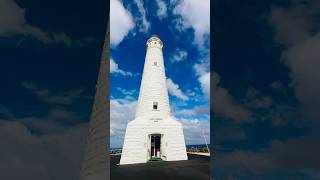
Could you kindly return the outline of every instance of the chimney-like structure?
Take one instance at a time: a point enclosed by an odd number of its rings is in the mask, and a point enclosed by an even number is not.
[[[147,40],[146,47],[147,47],[144,67],[135,119],[128,123],[127,127],[120,161],[120,165],[126,164],[145,163],[151,160],[157,160],[161,159],[165,161],[169,161],[188,160],[187,156],[182,124],[170,115],[170,109],[168,93],[166,82],[165,69],[162,50],[163,44],[159,37],[153,35]],[[117,121],[117,119],[113,119],[113,121]]]
[[[107,30],[104,43],[103,50],[100,62],[100,66],[93,106],[90,119],[89,130],[85,149],[81,172],[80,176],[80,180],[110,180],[109,147],[109,135],[108,131],[110,127],[109,107],[109,84],[108,77],[110,63],[109,52],[109,41],[110,37],[109,30],[109,22],[108,20]]]

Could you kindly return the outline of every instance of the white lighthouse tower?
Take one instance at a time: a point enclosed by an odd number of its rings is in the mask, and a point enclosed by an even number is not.
[[[120,161],[120,165],[127,164],[144,163],[154,158],[160,158],[166,161],[188,160],[187,156],[182,124],[175,119],[170,113],[170,108],[168,95],[168,91],[166,85],[166,81],[164,65],[162,49],[163,45],[162,41],[154,34],[146,43],[147,48],[145,61],[139,96],[135,119],[128,123],[126,130],[122,153]]]

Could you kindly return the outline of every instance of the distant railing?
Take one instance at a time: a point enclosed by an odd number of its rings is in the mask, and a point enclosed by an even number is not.
[[[208,147],[205,145],[187,145],[186,148],[187,152],[193,152],[204,153],[208,153],[211,151],[207,148],[210,148],[210,144],[209,143]],[[122,153],[122,149],[120,148],[116,148],[114,149],[110,149],[110,154],[120,154]]]
[[[210,148],[210,145],[206,146],[207,145],[187,145],[187,152],[193,152],[204,153],[208,153],[211,151],[207,148]]]
[[[111,155],[114,154],[121,154],[122,153],[122,149],[110,149],[110,151],[109,151]]]

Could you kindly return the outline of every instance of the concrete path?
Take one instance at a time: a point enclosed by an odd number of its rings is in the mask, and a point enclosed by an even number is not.
[[[189,160],[183,161],[174,161],[168,162],[164,161],[139,164],[129,165],[117,165],[120,160],[120,156],[110,156],[111,175],[110,173],[111,180],[130,180],[134,179],[141,180],[198,180],[209,180],[209,166],[210,158],[209,156],[205,156],[190,154],[188,155]]]

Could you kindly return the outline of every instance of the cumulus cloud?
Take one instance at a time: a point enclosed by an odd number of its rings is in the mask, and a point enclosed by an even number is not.
[[[36,95],[41,99],[47,103],[50,104],[60,104],[67,105],[71,104],[78,99],[82,97],[83,91],[83,89],[76,89],[64,91],[57,92],[47,88],[40,87],[37,83],[33,82],[22,82],[22,86],[27,89],[29,90]]]
[[[184,49],[177,48],[174,52],[170,59],[171,63],[181,62],[182,61],[186,60],[188,54],[187,51],[183,50]]]
[[[195,106],[194,108],[190,109],[181,109],[174,112],[175,115],[181,115],[190,116],[188,117],[193,116],[208,116],[209,118],[210,113],[210,109],[209,105],[204,105],[200,106]]]
[[[187,95],[192,97],[195,96],[196,96],[196,94],[193,90],[189,89],[187,89]]]
[[[209,67],[210,69],[209,63],[208,61],[204,61],[206,62],[195,63],[193,68],[194,68],[195,71],[197,76],[200,76],[206,74],[208,71],[209,73]]]
[[[246,106],[253,109],[264,109],[271,108],[271,107],[274,103],[272,98],[267,96],[262,96],[260,91],[252,87],[249,87],[246,94]]]
[[[14,180],[23,179],[45,179],[76,180],[80,171],[80,168],[85,139],[84,135],[86,131],[86,126],[81,125],[66,129],[62,134],[49,134],[38,136],[33,134],[23,125],[21,123],[9,121],[0,121],[1,137],[0,145],[1,144],[0,166],[2,170],[0,174],[1,179],[10,179]]]
[[[157,6],[158,6],[157,15],[159,18],[159,19],[163,19],[163,18],[167,17],[167,9],[166,5],[167,6],[165,2],[161,0],[156,0]]]
[[[193,67],[196,73],[198,81],[201,87],[201,89],[207,100],[210,98],[210,69],[209,71],[210,63],[210,54],[208,46],[210,33],[210,1],[208,0],[199,1],[193,0],[185,0],[177,1],[173,0],[170,2],[174,5],[173,10],[173,14],[179,16],[173,21],[176,27],[179,31],[183,31],[191,28],[194,33],[194,41],[197,46],[199,50],[200,54],[199,60],[195,63]],[[183,60],[188,55],[182,51],[180,53],[174,56],[171,60],[173,62],[178,62]]]
[[[128,34],[130,30],[134,28],[134,24],[132,16],[128,10],[124,7],[121,1],[117,0],[111,0],[110,3],[110,25],[111,23],[110,30],[110,42],[112,46],[116,46],[121,43],[121,42]]]
[[[78,123],[80,120],[81,122],[81,117],[76,113],[72,111],[70,111],[64,108],[60,107],[56,107],[49,109],[48,116],[47,114],[47,119],[55,120],[56,121],[63,121],[65,123],[73,123],[71,124]]]
[[[228,90],[224,88],[219,86],[220,77],[217,73],[213,73],[212,76],[213,81],[212,85],[212,92],[213,90],[212,96],[212,100],[213,112],[220,116],[230,119],[231,119],[235,122],[239,123],[250,122],[254,120],[251,112],[242,104],[236,101],[234,97],[230,94]]]
[[[139,30],[140,32],[144,32],[144,33],[148,32],[148,31],[150,28],[150,23],[147,19],[146,16],[147,18],[147,13],[144,7],[143,1],[141,0],[134,0],[134,2],[136,5],[140,14],[141,15],[136,17],[137,19]]]
[[[122,147],[124,139],[125,130],[126,130],[127,123],[133,120],[134,120],[135,116],[136,106],[137,102],[135,100],[125,99],[111,99],[110,102],[110,143],[111,147]]]
[[[288,95],[285,88],[283,84],[279,82],[274,82],[270,84],[270,85],[273,90],[280,95],[281,99],[276,97],[278,96],[272,97],[265,95],[260,91],[250,86],[247,91],[246,96],[243,102],[243,106],[249,109],[254,113],[255,119],[266,122],[271,122],[274,126],[278,127],[296,123],[296,122],[301,120],[301,114],[298,107],[288,104]]]
[[[206,98],[206,99],[210,99],[210,79],[209,62],[207,61],[203,61],[205,62],[195,63],[193,67],[196,73],[197,78],[198,76],[198,81],[201,87],[201,91],[202,91]]]
[[[281,92],[286,92],[286,88],[284,84],[278,81],[276,81],[272,82],[269,86],[271,86],[269,87],[276,91]]]
[[[64,180],[74,180],[79,179],[81,164],[85,142],[85,137],[87,133],[87,123],[82,123],[70,126],[64,126],[53,121],[45,117],[27,117],[17,118],[13,115],[5,118],[0,118],[0,170],[1,168],[0,179],[9,179],[13,180],[26,179],[43,180],[41,179]]]
[[[199,77],[199,79],[198,79],[200,83],[202,92],[204,93],[205,97],[207,97],[207,99],[210,99],[210,72],[208,72]]]
[[[210,143],[210,122],[207,118],[206,120],[202,119],[203,120],[197,119],[188,119],[182,118],[177,120],[182,123],[184,131],[185,140],[187,145],[201,144],[205,144],[207,142],[209,145]]]
[[[185,30],[183,29],[191,28],[194,30],[195,40],[196,43],[201,46],[207,41],[209,41],[210,27],[210,0],[203,0],[199,1],[195,0],[182,0],[177,3],[173,10],[173,14],[180,16],[175,22],[176,22],[176,28],[180,30]]]
[[[215,163],[213,167],[213,171],[218,171],[222,174],[228,175],[231,172],[238,177],[245,176],[254,177],[252,176],[260,177],[267,174],[281,172],[292,172],[304,174],[311,177],[318,174],[320,166],[319,167],[320,158],[316,155],[320,148],[319,143],[317,143],[317,138],[310,134],[304,137],[294,138],[285,141],[275,140],[271,143],[270,147],[258,151],[242,150],[233,150],[232,152],[228,153],[221,154],[215,158]]]
[[[166,81],[167,87],[170,94],[178,98],[183,100],[187,100],[189,99],[188,96],[185,95],[179,87],[179,85],[175,84],[169,77]]]
[[[1,104],[0,105],[0,115],[6,117],[13,117],[13,113],[7,108]]]
[[[118,87],[117,90],[119,91],[124,95],[130,96],[134,94],[136,91],[135,89],[131,89],[131,90],[124,89],[120,87]]]
[[[320,2],[316,0],[312,0],[304,2],[293,1],[289,7],[273,7],[269,17],[269,22],[275,30],[275,41],[285,46],[282,56],[283,60],[290,69],[290,73],[295,94],[301,103],[303,112],[307,117],[317,121],[320,116],[318,109],[320,105],[320,98],[319,94],[320,88],[320,74],[318,68],[320,65],[320,54],[319,50],[320,46],[320,32],[318,23],[318,18],[320,7]]]
[[[68,45],[70,45],[72,41],[70,37],[63,33],[47,32],[36,26],[31,25],[26,19],[25,12],[26,10],[21,7],[13,0],[1,0],[0,3],[0,37],[10,37],[18,35],[30,36],[35,38],[41,42],[45,44],[54,43],[62,43]]]
[[[320,44],[320,33],[318,20],[320,7],[320,2],[316,0],[303,1],[297,0],[291,0],[288,4],[281,6],[275,6],[271,9],[268,21],[274,30],[275,42],[283,47],[281,59],[289,69],[291,81],[290,85],[284,84],[280,82],[273,82],[269,85],[274,91],[283,95],[287,95],[290,90],[286,88],[293,88],[295,95],[300,103],[298,109],[293,109],[297,114],[287,119],[292,122],[297,116],[299,120],[298,125],[301,125],[301,121],[307,121],[307,129],[303,135],[286,139],[273,140],[268,147],[264,147],[258,150],[234,150],[230,153],[222,153],[216,156],[213,171],[223,173],[225,177],[229,176],[231,171],[234,178],[253,177],[271,177],[268,175],[293,174],[295,178],[299,176],[308,179],[319,179],[320,161],[318,154],[320,150],[320,144],[318,140],[319,134],[319,121],[320,114],[318,108],[320,104],[319,91],[320,74],[318,69],[320,56],[319,50]],[[268,109],[272,105],[276,104],[279,106],[277,102],[274,103],[267,99],[262,98],[258,98],[260,92],[252,91],[247,96],[255,100],[262,100],[259,102],[251,101],[253,106],[259,106],[267,108],[268,114],[274,114],[273,110]],[[277,112],[283,112],[288,113],[288,109],[281,109]],[[277,115],[275,118],[285,118],[283,114]],[[291,109],[295,105],[290,102]],[[280,122],[276,119],[275,125]],[[304,117],[299,117],[301,112]],[[285,135],[292,136],[291,133]],[[284,122],[280,120],[281,125]]]
[[[193,67],[198,77],[198,81],[201,86],[202,91],[208,100],[210,96],[210,73],[209,69],[210,65],[210,56],[209,49],[207,45],[211,42],[209,41],[210,31],[210,0],[197,1],[195,0],[184,0],[178,1],[172,0],[170,3],[174,5],[173,10],[173,14],[178,17],[174,20],[175,26],[179,31],[183,31],[191,28],[194,33],[194,41],[198,48],[201,56],[197,63],[195,63]],[[187,55],[187,53],[181,52],[175,57],[177,58],[172,58],[171,62],[178,62],[184,59]]]
[[[118,64],[111,58],[110,61],[110,73],[113,74],[119,74],[125,76],[135,76],[139,74],[135,74],[131,72],[125,71],[119,68]]]

